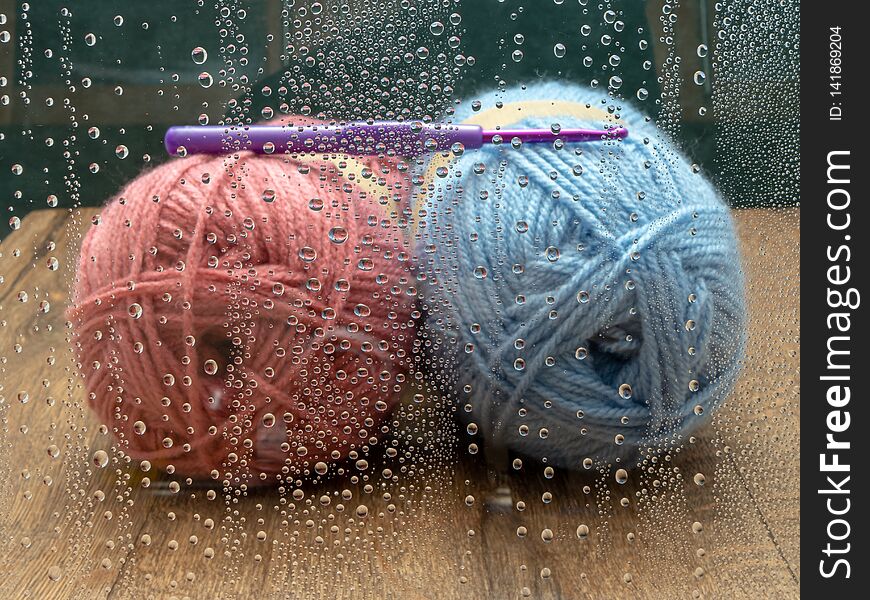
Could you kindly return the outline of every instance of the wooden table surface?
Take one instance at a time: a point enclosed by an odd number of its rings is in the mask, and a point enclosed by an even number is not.
[[[369,489],[342,476],[301,488],[301,498],[274,490],[246,491],[186,485],[184,480],[126,464],[88,410],[69,346],[64,314],[81,236],[97,209],[33,211],[0,245],[0,593],[5,598],[740,598],[790,598],[799,596],[799,210],[744,210],[736,213],[748,279],[750,326],[749,352],[737,390],[693,443],[644,472],[635,471],[626,485],[613,484],[613,473],[576,474],[559,471],[549,480],[532,466],[494,481],[480,456],[468,456],[466,436],[431,403],[402,405],[398,419],[408,426],[396,435],[403,445],[414,446],[413,457],[391,479],[372,472]],[[95,468],[90,459],[98,448],[112,456],[108,468]],[[577,539],[580,524],[589,526],[589,538]],[[46,267],[50,256],[61,262],[57,271]],[[696,472],[706,475],[705,486],[693,483]],[[543,530],[552,530],[553,541],[543,541]],[[171,480],[182,484],[176,493],[168,486]],[[369,509],[363,518],[356,513],[361,504]]]

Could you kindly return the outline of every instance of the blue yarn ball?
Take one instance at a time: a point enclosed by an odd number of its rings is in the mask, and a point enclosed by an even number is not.
[[[453,396],[477,437],[556,466],[579,468],[582,464],[624,462],[644,452],[677,444],[707,419],[712,409],[728,394],[738,374],[745,337],[744,288],[737,241],[729,210],[713,186],[642,113],[619,101],[600,102],[606,93],[577,85],[550,82],[502,91],[484,99],[504,102],[483,110],[466,104],[457,109],[452,122],[534,128],[605,127],[619,120],[630,130],[627,140],[577,144],[526,144],[516,149],[507,139],[500,145],[435,157],[427,168],[426,189],[417,203],[421,247],[420,269],[429,283],[424,295],[432,363],[443,392]]]

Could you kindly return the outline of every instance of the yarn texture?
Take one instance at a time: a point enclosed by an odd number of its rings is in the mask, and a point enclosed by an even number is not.
[[[393,164],[316,156],[257,156],[244,152],[231,157],[199,156],[175,159],[138,177],[109,202],[84,237],[71,317],[75,332],[74,340],[92,408],[116,436],[118,448],[131,457],[195,477],[230,478],[234,482],[255,482],[279,474],[295,477],[310,473],[323,474],[337,461],[358,456],[378,440],[407,373],[414,335],[406,237],[395,217],[407,203],[407,194]]]
[[[426,331],[432,343],[433,380],[458,399],[459,411],[488,442],[554,465],[575,468],[637,457],[639,450],[669,447],[697,428],[727,395],[738,374],[745,334],[744,282],[730,212],[711,183],[640,112],[621,102],[600,103],[606,92],[552,81],[480,96],[489,107],[496,98],[503,106],[476,111],[468,104],[459,107],[452,120],[494,127],[564,128],[627,125],[628,139],[589,144],[527,144],[517,148],[506,138],[501,145],[434,159],[427,172],[431,185],[416,200],[421,249],[420,270],[428,275]]]

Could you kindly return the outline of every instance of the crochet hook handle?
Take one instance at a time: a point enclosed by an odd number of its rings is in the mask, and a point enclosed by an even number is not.
[[[164,137],[166,151],[172,155],[184,156],[197,153],[216,154],[245,150],[263,154],[306,153],[341,153],[353,155],[370,155],[389,154],[410,156],[457,148],[457,144],[466,149],[475,149],[487,144],[497,144],[518,139],[524,143],[545,143],[559,139],[565,142],[585,142],[625,138],[629,133],[623,126],[605,130],[579,129],[563,129],[555,132],[548,129],[525,129],[483,130],[479,125],[427,124],[419,122],[356,122],[343,125],[279,126],[256,125],[246,126],[171,126]]]

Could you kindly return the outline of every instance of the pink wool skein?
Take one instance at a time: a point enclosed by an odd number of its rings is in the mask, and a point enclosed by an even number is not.
[[[71,317],[75,332],[74,342],[92,408],[115,435],[119,449],[131,457],[193,477],[232,478],[238,483],[325,472],[339,460],[361,456],[381,435],[407,375],[414,336],[410,258],[402,220],[407,204],[407,183],[389,162],[319,157],[256,156],[243,151],[232,158],[200,156],[175,159],[138,177],[107,205],[84,237]]]

